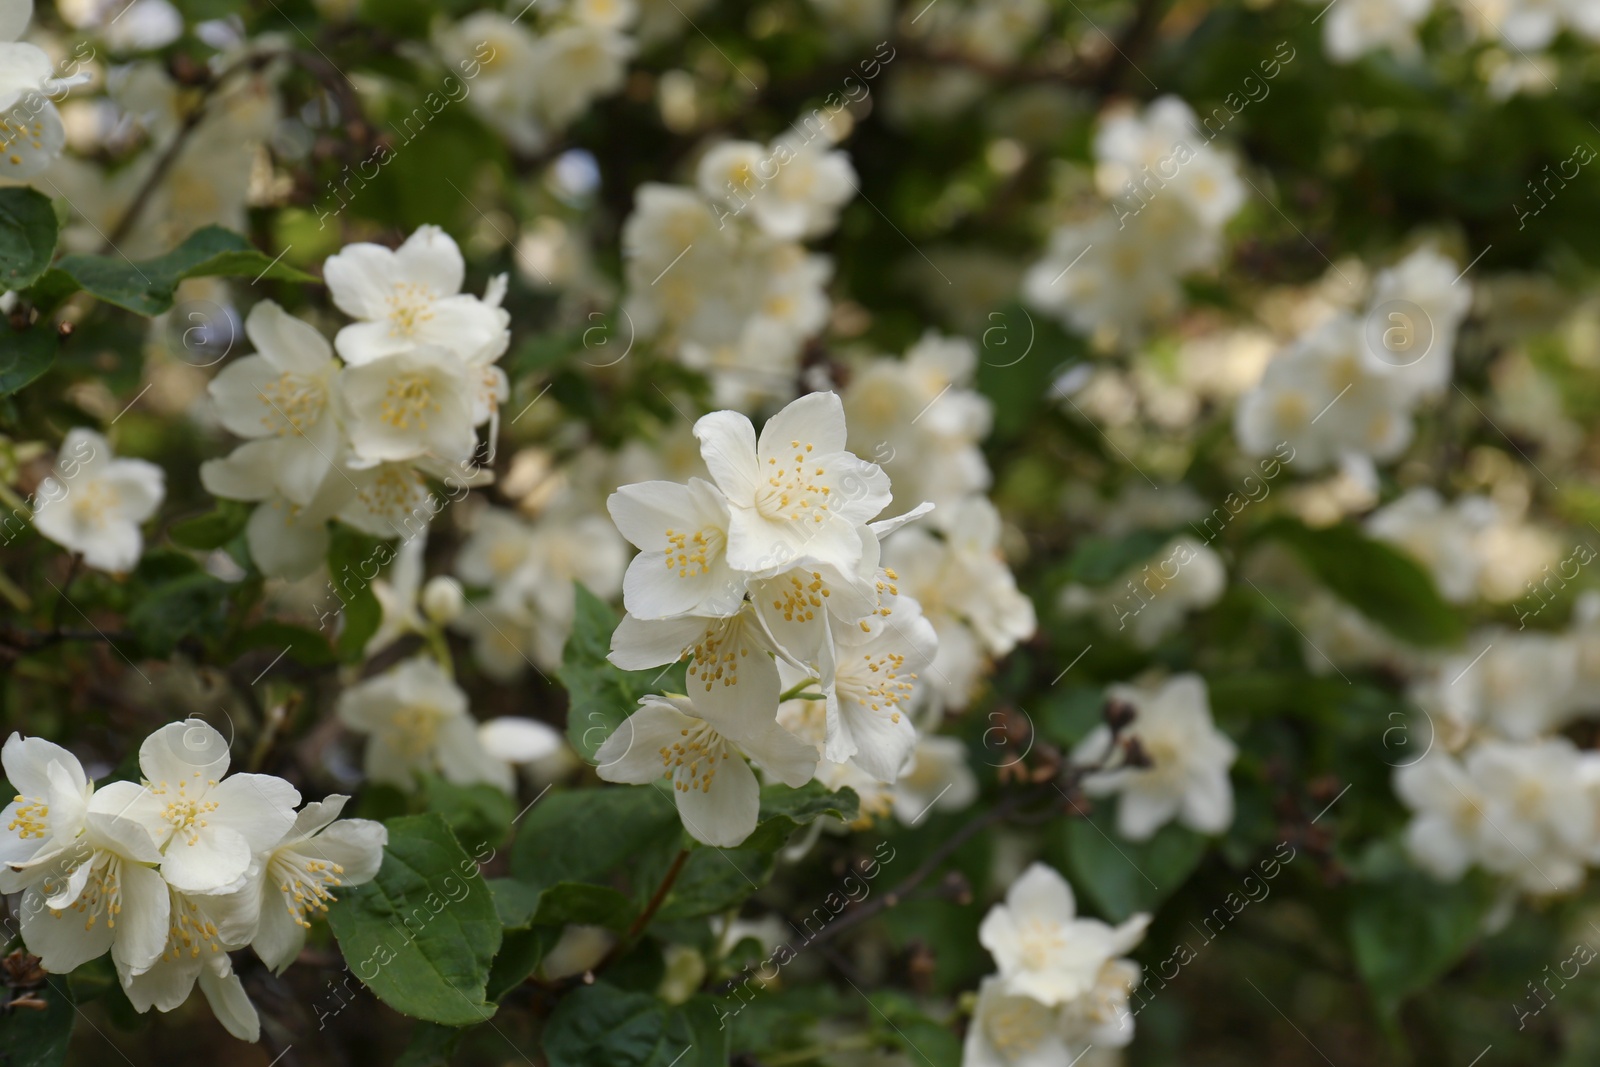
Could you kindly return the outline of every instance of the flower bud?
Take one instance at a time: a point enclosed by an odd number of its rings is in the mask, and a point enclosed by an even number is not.
[[[429,620],[438,625],[447,625],[459,616],[464,606],[464,595],[460,584],[453,578],[446,576],[438,576],[426,582],[421,595],[421,605],[424,613]]]

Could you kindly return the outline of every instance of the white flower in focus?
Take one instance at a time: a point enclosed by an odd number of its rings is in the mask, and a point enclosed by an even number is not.
[[[624,485],[607,500],[607,507],[620,533],[641,551],[629,565],[623,584],[624,601],[630,614],[639,619],[659,619],[682,615],[729,616],[738,611],[745,595],[744,579],[729,566],[724,554],[728,542],[729,508],[720,491],[697,477],[685,485],[661,481]]]
[[[64,94],[68,88],[90,78],[87,73],[71,79],[56,79],[50,58],[39,47],[19,41],[32,16],[32,0],[6,0],[0,10],[0,180],[25,181],[45,171],[60,156],[65,143],[65,131],[59,113],[51,98]]]
[[[417,774],[438,773],[454,784],[491,783],[509,791],[512,782],[508,767],[486,752],[479,737],[478,724],[468,712],[468,696],[430,656],[416,656],[343,691],[336,710],[341,721],[352,730],[369,735],[363,764],[368,778],[407,790],[415,788]]]
[[[469,460],[475,448],[473,386],[462,362],[448,350],[432,344],[345,368],[341,376],[341,390],[349,417],[348,436],[360,466],[428,457],[448,461]]]
[[[617,728],[596,753],[597,774],[607,781],[646,785],[664,777],[672,779],[678,809],[686,829],[699,842],[717,847],[737,847],[756,827],[760,807],[759,785],[745,758],[753,759],[767,775],[796,788],[811,780],[817,761],[816,748],[777,725],[775,691],[766,696],[767,705],[750,709],[747,718],[754,726],[732,731],[720,718],[712,722],[702,717],[693,701],[684,697],[642,697],[639,708]]]
[[[168,930],[162,953],[153,965],[140,971],[118,960],[118,978],[133,1007],[141,1013],[153,1008],[168,1013],[186,1002],[197,982],[217,1018],[234,1038],[251,1042],[259,1041],[259,1017],[232,968],[228,952],[244,947],[254,934],[258,917],[259,898],[251,892],[237,892],[221,895],[188,895],[168,886]]]
[[[1119,768],[1089,775],[1084,788],[1092,795],[1119,794],[1117,825],[1120,835],[1135,841],[1148,840],[1160,827],[1175,818],[1198,833],[1215,834],[1225,831],[1233,821],[1233,797],[1228,771],[1237,755],[1237,746],[1213,724],[1204,680],[1196,674],[1179,674],[1155,689],[1119,685],[1107,688],[1108,698],[1130,703],[1138,713],[1127,733],[1138,739],[1152,766],[1145,768]],[[1073,756],[1076,762],[1092,764],[1105,757],[1112,743],[1110,727],[1101,725],[1080,743]]]
[[[890,501],[889,480],[880,468],[847,452],[845,418],[839,397],[832,392],[811,394],[794,401],[767,421],[758,440],[749,419],[732,411],[712,412],[694,425],[711,478],[726,496],[730,510],[726,556],[730,565],[741,571],[771,573],[806,559],[832,564],[847,572],[852,571],[863,553],[857,527],[876,516]]]
[[[625,670],[646,670],[688,659],[686,686],[702,713],[731,724],[746,722],[770,695],[779,692],[779,670],[774,662],[768,636],[755,611],[747,604],[731,616],[684,616],[661,620],[642,620],[626,614],[612,635],[609,662]]]
[[[825,646],[816,672],[826,701],[827,725],[826,758],[835,762],[851,762],[882,782],[895,782],[917,742],[911,711],[919,672],[926,668],[936,652],[937,636],[910,598],[899,602],[905,607],[876,627],[864,622],[854,627],[842,627],[834,633],[834,641]],[[785,685],[791,676],[785,671]]]
[[[1058,872],[1042,863],[1034,863],[1010,886],[1004,902],[994,905],[979,926],[979,941],[995,958],[1005,993],[1031,998],[1048,1007],[1060,1006],[1094,990],[1106,962],[1130,950],[1141,939],[1151,917],[1141,912],[1114,928],[1099,920],[1077,918],[1072,888]]]
[[[17,792],[0,817],[4,824],[0,837],[0,893],[18,892],[29,882],[28,869],[48,862],[72,847],[85,830],[89,799],[95,789],[75,755],[48,740],[11,733],[0,752],[6,779]]]
[[[231,892],[241,887],[254,855],[278,841],[293,823],[300,795],[287,781],[270,775],[244,773],[225,777],[230,761],[228,742],[210,725],[194,719],[166,724],[147,737],[138,751],[142,782],[111,782],[99,790],[91,801],[91,810],[112,811],[124,818],[139,822],[161,851],[161,875],[178,892],[209,894]]]
[[[33,524],[44,537],[82,556],[86,565],[116,574],[132,570],[138,562],[144,545],[139,525],[155,513],[165,496],[164,472],[157,465],[138,459],[116,459],[105,437],[81,426],[70,430],[63,441],[53,474],[42,481],[36,493]]]
[[[264,853],[251,893],[257,895],[261,918],[250,945],[273,972],[281,974],[299,955],[315,912],[326,912],[328,903],[337,899],[334,890],[370,882],[380,866],[389,835],[383,824],[361,819],[338,819],[349,797],[334,794],[323,801],[306,804],[283,839]]]
[[[331,346],[314,327],[294,317],[269,300],[254,306],[245,322],[246,333],[257,353],[231,361],[207,387],[222,425],[239,437],[275,439],[271,462],[276,490],[285,498],[303,507],[312,502],[342,448],[335,412],[338,365]]]
[[[508,312],[461,290],[466,266],[456,243],[437,226],[423,225],[396,250],[369,243],[350,244],[324,263],[324,276],[335,305],[358,322],[342,328],[334,342],[341,357],[353,367],[424,346],[437,346],[454,355],[460,363],[496,359],[509,345]]]

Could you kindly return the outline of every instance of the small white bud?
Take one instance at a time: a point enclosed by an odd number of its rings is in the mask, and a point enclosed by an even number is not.
[[[428,619],[438,625],[447,625],[459,616],[464,606],[464,596],[461,586],[453,577],[438,576],[429,580],[424,587],[421,596],[422,609]]]

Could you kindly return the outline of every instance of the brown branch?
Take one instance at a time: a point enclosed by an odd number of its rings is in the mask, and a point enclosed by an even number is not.
[[[645,928],[664,902],[666,896],[677,879],[690,854],[690,849],[681,849],[643,910],[631,925],[619,946],[631,943]]]

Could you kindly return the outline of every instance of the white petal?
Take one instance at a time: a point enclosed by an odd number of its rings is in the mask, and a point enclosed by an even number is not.
[[[731,500],[743,503],[753,502],[760,481],[754,428],[747,417],[732,411],[718,411],[704,416],[695,423],[693,433],[700,442],[702,458],[715,483]]]
[[[559,750],[564,742],[563,736],[547,724],[535,720],[511,716],[505,716],[489,720],[478,727],[479,739],[485,749],[498,759],[513,763],[528,763],[544,758]]]
[[[19,794],[32,798],[45,798],[50,790],[50,766],[52,762],[59,763],[76,784],[80,794],[87,788],[87,779],[76,755],[54,743],[38,737],[25,737],[14,731],[0,749],[0,763],[4,768],[6,778]]]
[[[757,450],[762,457],[785,457],[793,440],[814,446],[815,452],[825,454],[845,451],[846,445],[846,425],[842,402],[836,393],[820,391],[798,398],[767,421],[762,430]]]
[[[137,972],[147,969],[159,958],[166,946],[170,911],[170,895],[167,885],[155,869],[123,861],[120,865],[121,912],[114,917],[116,922],[113,959]]]
[[[53,913],[46,903],[44,895],[38,887],[31,887],[24,893],[21,911],[21,933],[29,952],[39,957],[44,970],[58,974],[67,974],[82,964],[102,955],[111,948],[116,931],[107,927],[103,917],[86,930],[84,917],[71,908]]]
[[[597,774],[605,781],[632,784],[646,784],[662,778],[668,769],[660,750],[668,748],[696,724],[694,719],[662,699],[645,698],[638,709],[618,726],[600,747],[595,756]]]
[[[203,832],[189,836],[179,832],[168,845],[161,867],[161,873],[173,887],[181,892],[202,894],[224,891],[239,887],[251,863],[252,853],[247,839],[235,830],[223,827],[209,827]]]
[[[158,788],[165,784],[176,789],[179,782],[189,782],[189,788],[204,787],[212,780],[220,780],[226,772],[230,761],[228,741],[213,727],[198,718],[168,723],[149,735],[140,747],[139,764],[145,779]]]
[[[240,979],[229,970],[220,976],[208,968],[203,968],[199,978],[200,987],[217,1018],[228,1032],[240,1040],[254,1043],[260,1039],[259,1016],[244,990]]]
[[[708,790],[690,786],[676,791],[677,806],[685,827],[692,837],[707,845],[729,848],[739,845],[753,832],[759,817],[759,787],[754,774],[744,760],[735,755],[720,763]]]
[[[781,726],[775,720],[768,723],[765,729],[747,738],[738,738],[737,744],[766,774],[794,788],[802,787],[814,777],[819,754],[815,745],[797,736]]]
[[[258,353],[267,358],[278,370],[313,376],[323,371],[333,355],[332,347],[316,328],[284,311],[278,304],[269,300],[256,304],[245,321],[245,331]]]
[[[211,828],[224,827],[239,833],[248,843],[253,853],[275,846],[295,823],[294,808],[300,803],[301,795],[290,783],[276,776],[242,772],[226,778],[210,790],[207,799],[219,805],[207,818]]]

